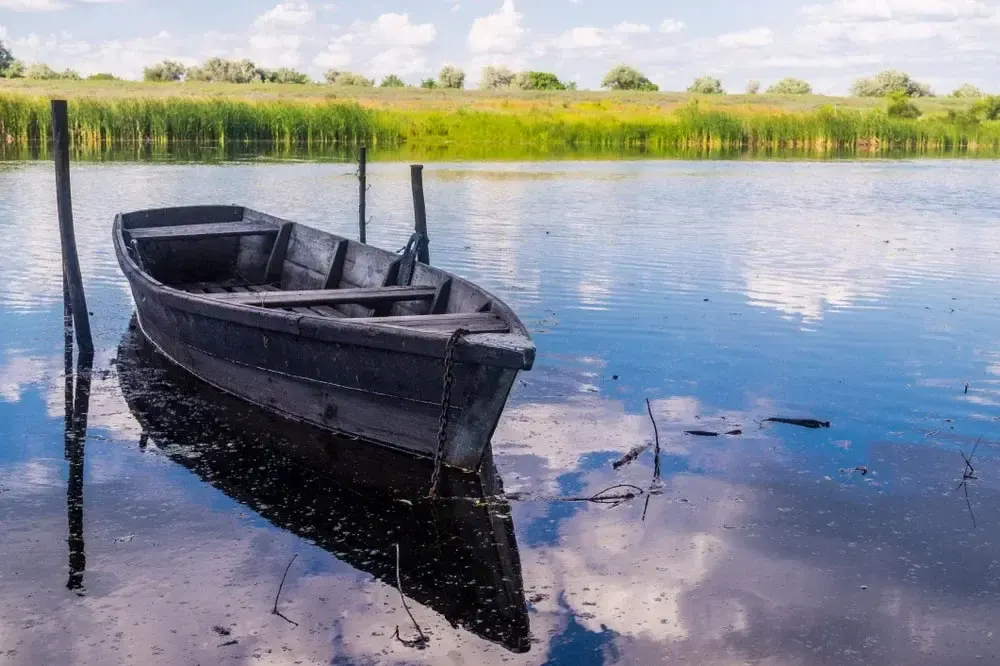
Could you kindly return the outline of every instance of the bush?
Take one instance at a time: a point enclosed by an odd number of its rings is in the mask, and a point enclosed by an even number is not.
[[[566,90],[566,86],[561,82],[555,74],[546,72],[530,71],[519,73],[515,80],[515,86],[523,90]]]
[[[983,97],[974,104],[971,111],[984,120],[1000,120],[1000,96],[988,95]]]
[[[436,80],[432,78],[428,78],[421,81],[420,87],[424,89],[432,89],[437,88],[437,84]]]
[[[480,89],[498,89],[510,87],[514,82],[516,77],[513,71],[506,67],[490,65],[483,68],[481,72]]]
[[[439,73],[438,79],[441,88],[460,89],[464,88],[465,75],[464,71],[453,66],[447,65],[442,68]]]
[[[759,93],[760,87],[760,82],[756,80],[751,80],[747,85],[746,90],[746,94],[751,95],[755,95]]]
[[[168,60],[164,60],[163,62],[144,68],[143,76],[143,80],[149,82],[173,82],[182,80],[186,72],[185,67],[179,62]]]
[[[0,42],[0,78],[16,78],[10,76],[8,72],[13,66],[16,61],[10,49],[2,42]]]
[[[966,83],[952,92],[951,96],[955,98],[979,98],[983,97],[983,92],[978,88],[972,84]]]
[[[370,87],[374,87],[374,80],[365,77],[359,74],[351,72],[334,70],[328,70],[324,75],[325,80],[330,84],[337,86]]]
[[[873,77],[858,79],[852,87],[852,95],[860,97],[886,97],[895,92],[902,91],[907,97],[930,97],[934,95],[927,85],[916,82],[906,73],[895,70],[886,70]]]
[[[389,74],[382,79],[380,87],[387,88],[399,88],[406,87],[405,82],[398,76],[394,74]]]
[[[200,67],[193,67],[188,69],[186,74],[187,80],[215,82],[246,83],[264,80],[264,73],[251,60],[232,61],[219,58],[210,58]]]
[[[307,74],[288,68],[280,68],[276,70],[260,70],[261,79],[265,82],[284,84],[306,84],[311,82],[310,78]]]
[[[52,80],[59,79],[60,75],[44,63],[36,63],[29,66],[25,73],[25,78],[39,80]]]
[[[812,89],[810,84],[804,80],[788,77],[777,82],[768,88],[767,93],[772,94],[797,95],[807,95],[812,93]]]
[[[95,73],[87,76],[87,80],[106,81],[116,81],[123,80],[118,77],[110,73]]]
[[[687,90],[689,92],[703,94],[725,94],[720,80],[716,78],[706,76],[696,79]]]
[[[648,78],[635,68],[625,65],[618,65],[608,72],[604,78],[601,87],[616,90],[658,91],[659,89],[657,85],[651,82]]]
[[[887,112],[889,117],[908,119],[915,119],[921,117],[921,111],[916,105],[904,92],[898,90],[893,92],[889,96],[889,102]]]

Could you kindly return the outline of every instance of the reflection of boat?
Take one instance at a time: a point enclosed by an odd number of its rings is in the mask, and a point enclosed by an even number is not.
[[[529,334],[515,313],[498,298],[464,279],[416,260],[424,237],[417,235],[401,255],[237,206],[193,206],[139,211],[116,216],[112,235],[118,261],[132,291],[142,329],[161,351],[191,373],[243,399],[309,423],[440,460],[447,465],[475,472],[483,459],[517,373],[532,367],[535,349]],[[450,386],[449,398],[443,398],[442,386]]]
[[[451,622],[517,653],[529,650],[529,623],[512,520],[491,458],[478,476],[443,468],[436,501],[426,499],[431,465],[426,460],[340,437],[327,431],[279,417],[218,390],[190,376],[156,351],[133,322],[118,349],[117,369],[124,397],[143,430],[142,443],[154,442],[167,456],[279,527],[309,539],[352,566],[396,587],[396,543],[400,544],[400,575],[406,596],[442,614]]]

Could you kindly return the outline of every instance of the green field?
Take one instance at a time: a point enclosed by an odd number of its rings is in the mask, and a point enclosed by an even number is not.
[[[916,120],[888,117],[885,100],[868,98],[756,95],[693,95],[684,93],[536,92],[357,88],[317,85],[164,83],[5,80],[0,83],[0,144],[26,145],[48,136],[48,99],[68,98],[76,147],[191,144],[221,146],[259,142],[310,147],[348,147],[363,143],[381,149],[433,150],[450,147],[485,157],[526,151],[540,155],[570,150],[592,152],[629,150],[654,153],[684,150],[794,150],[821,154],[838,151],[878,154],[883,152],[992,154],[1000,151],[1000,121],[977,121],[965,115],[949,119],[948,111],[965,112],[973,102],[954,98],[925,98],[914,100],[924,115]]]

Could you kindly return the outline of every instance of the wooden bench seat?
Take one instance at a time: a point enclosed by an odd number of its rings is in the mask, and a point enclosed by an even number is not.
[[[286,308],[304,306],[355,304],[374,304],[418,300],[432,301],[437,291],[436,287],[381,287],[379,288],[364,288],[286,291],[271,291],[256,293],[213,293],[204,295],[224,302],[273,308]]]
[[[134,240],[182,240],[236,236],[267,235],[277,236],[280,228],[271,224],[260,222],[233,222],[231,223],[214,223],[179,225],[159,227],[154,227],[126,230]]]

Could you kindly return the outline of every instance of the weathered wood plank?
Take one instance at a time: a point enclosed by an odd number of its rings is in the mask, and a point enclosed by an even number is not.
[[[272,292],[265,294],[221,294],[215,297],[228,303],[284,308],[302,305],[329,305],[341,303],[378,303],[402,300],[428,300],[433,299],[436,289],[428,287],[382,287],[384,288],[366,289],[308,290]]]
[[[392,263],[398,259],[397,255],[387,251],[367,245],[352,243],[347,253],[344,268],[344,279],[362,287],[374,287],[382,285]]]
[[[239,206],[205,205],[207,206],[189,206],[158,208],[122,214],[122,222],[124,229],[129,230],[185,224],[192,224],[202,221],[207,223],[236,222],[244,220],[244,208]]]
[[[292,291],[311,290],[316,290],[321,289],[325,280],[325,276],[321,273],[316,272],[291,261],[286,261],[284,264],[283,274],[280,284],[282,290]]]
[[[346,258],[348,246],[348,241],[340,240],[334,252],[334,256],[331,262],[324,285],[324,289],[334,289],[339,287],[343,275],[344,265]]]
[[[259,235],[272,235],[277,236],[279,229],[266,223],[248,222],[231,222],[227,223],[191,224],[135,229],[127,231],[133,239],[146,240],[179,240],[236,236]]]
[[[264,282],[268,283],[281,281],[285,259],[288,250],[290,238],[294,224],[292,223],[285,223],[281,227],[271,251],[265,271]]]
[[[450,332],[462,327],[473,333],[500,333],[509,331],[509,325],[499,317],[493,314],[466,313],[468,314],[449,314],[394,316],[363,318],[355,318],[350,321],[354,323],[394,326],[437,332]]]
[[[445,313],[449,299],[452,282],[452,278],[448,278],[438,285],[438,286],[430,308],[430,314],[437,315]]]
[[[298,224],[295,224],[292,229],[286,259],[323,275],[327,273],[338,247],[340,239],[326,232]]]

